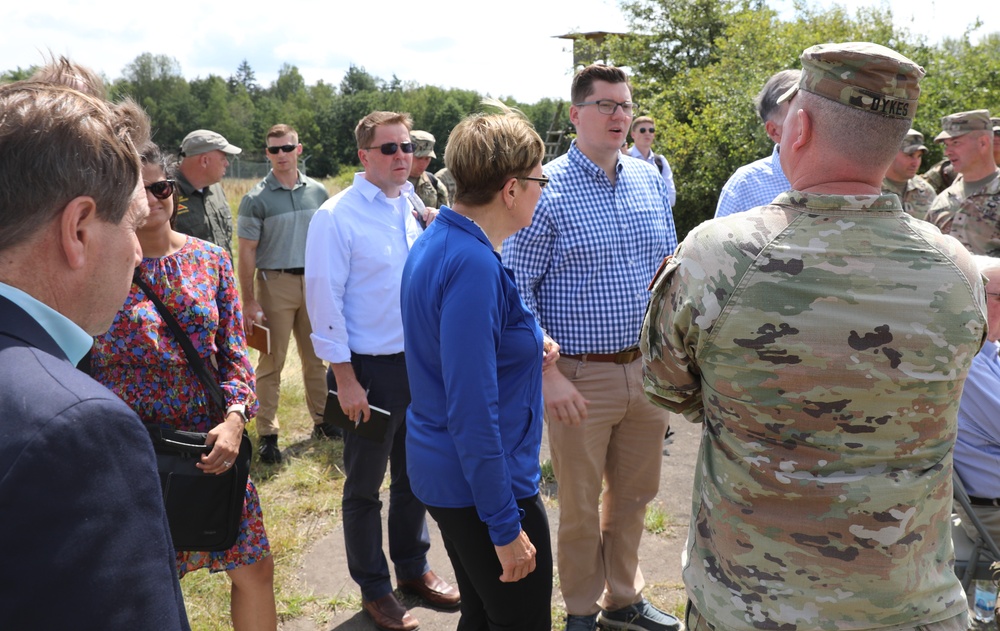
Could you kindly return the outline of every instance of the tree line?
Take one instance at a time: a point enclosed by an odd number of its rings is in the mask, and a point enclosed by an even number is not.
[[[628,34],[610,37],[590,51],[592,57],[630,69],[635,100],[657,123],[656,151],[665,155],[672,167],[679,194],[674,214],[679,236],[714,214],[718,191],[735,168],[769,154],[772,148],[751,101],[768,77],[779,70],[799,67],[798,58],[803,49],[819,42],[870,41],[894,48],[927,69],[914,126],[930,140],[938,133],[941,116],[962,110],[987,109],[1000,114],[1000,32],[973,39],[979,23],[972,23],[962,36],[931,44],[927,36],[894,26],[889,7],[868,7],[851,14],[842,7],[816,8],[798,1],[793,18],[783,18],[763,0],[623,0],[620,6],[630,27]],[[373,76],[362,67],[352,65],[337,86],[321,81],[308,86],[296,66],[285,64],[269,87],[260,85],[246,59],[229,77],[184,78],[179,63],[169,56],[142,53],[123,69],[120,77],[108,81],[112,99],[128,95],[144,106],[152,118],[156,142],[175,152],[185,134],[196,128],[214,129],[251,153],[263,148],[265,131],[276,122],[290,123],[299,131],[310,176],[323,177],[346,174],[358,168],[353,128],[361,117],[375,109],[410,112],[417,128],[429,131],[436,136],[438,157],[429,168],[440,169],[449,131],[465,116],[479,110],[483,96],[476,91],[425,85]],[[503,101],[524,111],[544,139],[549,128],[571,131],[568,103],[554,98],[526,104],[507,97]],[[0,82],[25,78],[35,69],[18,69],[0,74]],[[930,143],[923,168],[942,158],[941,146]]]

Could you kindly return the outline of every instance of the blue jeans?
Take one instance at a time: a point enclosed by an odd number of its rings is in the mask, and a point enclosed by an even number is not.
[[[352,364],[359,383],[369,391],[369,403],[390,411],[390,420],[385,439],[380,442],[360,437],[350,431],[345,432],[344,447],[345,480],[342,504],[343,521],[348,569],[353,580],[359,584],[364,601],[373,601],[391,592],[392,588],[387,561],[382,548],[381,502],[379,492],[388,464],[390,473],[388,526],[389,551],[398,581],[418,578],[430,569],[426,557],[430,544],[424,505],[413,495],[406,470],[405,441],[406,436],[405,417],[410,395],[404,360],[401,354],[388,356],[352,355]],[[336,388],[332,370],[326,375],[331,389]]]

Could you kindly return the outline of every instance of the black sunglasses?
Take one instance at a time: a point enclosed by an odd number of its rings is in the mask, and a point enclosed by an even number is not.
[[[526,180],[538,182],[540,188],[544,188],[548,185],[550,178],[546,175],[540,177],[530,176],[520,176],[515,178],[521,180]]]
[[[295,151],[298,145],[292,144],[287,144],[280,146],[269,146],[266,148],[267,152],[273,155],[277,154],[281,151],[288,153]]]
[[[646,133],[648,129],[649,133],[655,133],[655,128],[653,127],[645,128],[647,127],[641,127],[636,130],[640,133]]]
[[[379,146],[365,147],[362,149],[367,150],[372,150],[379,149],[383,155],[387,155],[388,156],[396,154],[397,150],[401,150],[405,154],[410,154],[414,152],[416,146],[411,142],[406,142],[400,143],[390,142],[388,143],[384,143]]]
[[[148,191],[157,199],[163,200],[173,195],[175,183],[175,180],[169,180],[158,181],[143,187]]]

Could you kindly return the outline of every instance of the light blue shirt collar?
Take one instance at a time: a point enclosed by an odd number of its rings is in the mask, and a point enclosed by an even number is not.
[[[0,295],[6,298],[17,305],[31,316],[53,339],[66,355],[70,362],[76,365],[83,358],[93,345],[93,338],[75,323],[58,312],[21,290],[0,282]]]

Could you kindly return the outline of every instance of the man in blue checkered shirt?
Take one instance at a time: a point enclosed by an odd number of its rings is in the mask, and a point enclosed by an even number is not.
[[[503,246],[503,262],[513,269],[522,295],[548,336],[561,346],[561,360],[542,376],[553,468],[560,487],[558,547],[559,580],[568,613],[566,631],[593,631],[599,618],[605,628],[675,631],[683,627],[677,619],[655,608],[642,595],[644,583],[637,559],[646,505],[658,493],[662,440],[669,420],[666,413],[649,402],[643,393],[638,337],[649,295],[647,287],[659,263],[676,248],[675,228],[664,182],[654,165],[620,156],[619,150],[629,130],[635,108],[626,73],[617,68],[593,64],[574,77],[570,118],[578,134],[568,153],[545,166],[550,181],[536,207],[532,225],[509,238]]]
[[[722,217],[768,204],[779,194],[792,188],[782,170],[779,158],[783,122],[788,108],[788,103],[777,104],[777,99],[793,85],[798,83],[801,70],[782,70],[770,78],[755,99],[755,106],[768,136],[775,144],[771,155],[738,168],[723,187],[719,197],[715,218]]]

